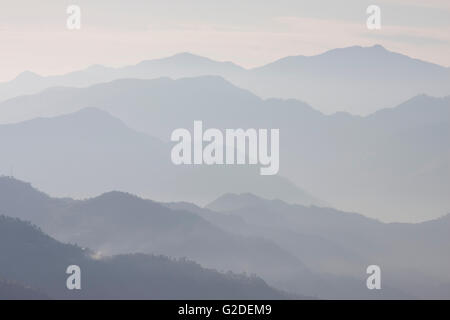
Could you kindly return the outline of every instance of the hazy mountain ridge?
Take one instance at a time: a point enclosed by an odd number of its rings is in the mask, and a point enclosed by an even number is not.
[[[0,276],[29,284],[47,294],[50,298],[65,299],[235,299],[277,299],[293,297],[271,288],[262,279],[235,274],[221,274],[216,271],[203,268],[191,261],[170,259],[163,256],[137,255],[124,255],[94,259],[90,257],[89,250],[61,243],[47,236],[29,223],[16,219],[0,216]],[[66,268],[73,264],[79,265],[82,271],[82,290],[69,291],[66,287]],[[10,283],[0,282],[1,297],[6,299],[23,298],[32,298],[27,293],[12,291]],[[44,294],[36,295],[35,298],[42,298]],[[1,291],[4,287],[8,290],[5,294]]]
[[[225,195],[210,204],[207,208],[242,219],[246,225],[259,226],[260,230],[254,234],[264,233],[270,239],[291,252],[299,254],[303,253],[302,259],[311,269],[324,271],[331,267],[337,272],[347,274],[355,274],[365,266],[374,263],[380,265],[384,271],[384,278],[389,284],[417,296],[448,297],[444,284],[450,284],[450,279],[447,271],[450,267],[450,260],[448,254],[450,247],[450,214],[433,220],[414,224],[400,223],[385,223],[354,213],[347,213],[328,208],[309,207],[287,204],[281,201],[265,200],[254,196],[242,195]],[[315,249],[314,254],[308,255],[304,254],[298,235],[311,236],[307,244]],[[310,240],[319,237],[325,240],[328,247],[312,246],[321,242]],[[338,249],[337,260],[331,263],[333,256],[331,243]],[[441,283],[443,288],[438,289]]]
[[[46,232],[60,241],[80,244],[106,255],[125,253],[143,253],[162,254],[174,257],[187,257],[199,262],[203,265],[223,271],[233,270],[237,272],[245,272],[259,275],[272,281],[277,274],[281,274],[280,279],[291,279],[295,278],[299,281],[308,277],[312,273],[303,266],[300,260],[273,243],[262,238],[241,236],[222,230],[199,216],[188,211],[172,210],[158,203],[121,192],[110,192],[95,198],[77,201],[73,200],[48,198],[46,202],[34,202],[34,195],[20,192],[21,187],[28,191],[30,186],[14,179],[2,177],[0,181],[0,211],[17,218],[25,217],[40,227]],[[32,210],[33,216],[28,215],[28,210]]]
[[[4,151],[0,163],[0,170],[8,175],[12,169],[17,176],[39,184],[47,192],[61,196],[87,197],[100,194],[106,190],[124,190],[160,200],[188,200],[200,203],[205,203],[225,192],[232,190],[252,191],[263,196],[281,197],[287,200],[309,203],[315,202],[315,199],[286,179],[278,176],[260,177],[257,166],[231,167],[197,167],[173,165],[170,158],[170,144],[143,133],[137,132],[127,127],[123,122],[96,108],[85,108],[74,113],[53,118],[39,118],[16,124],[0,125],[0,147]],[[245,182],[238,183],[234,177],[246,177]],[[86,184],[92,177],[97,177],[86,186]],[[190,182],[194,179],[199,182],[194,185]],[[154,122],[161,122],[155,117]]]
[[[341,113],[327,117],[301,101],[274,99],[263,100],[245,90],[239,89],[219,77],[207,76],[174,80],[165,78],[154,80],[119,80],[82,89],[66,88],[53,88],[35,96],[16,98],[0,104],[0,110],[9,110],[32,117],[43,114],[49,116],[74,112],[85,106],[95,106],[110,113],[134,129],[167,142],[173,129],[186,128],[191,131],[194,120],[202,119],[206,128],[279,128],[281,133],[280,158],[280,188],[271,186],[278,177],[258,177],[255,170],[248,174],[253,176],[248,186],[243,186],[249,179],[239,179],[240,183],[236,183],[234,178],[242,175],[237,168],[204,168],[172,167],[171,171],[189,173],[198,181],[197,188],[211,181],[227,179],[228,187],[214,192],[208,188],[191,194],[188,186],[181,186],[183,197],[171,189],[172,198],[168,198],[169,188],[162,197],[159,189],[148,190],[145,196],[164,201],[183,200],[202,204],[230,191],[237,192],[251,192],[266,198],[280,198],[284,201],[335,207],[359,212],[388,221],[416,221],[425,220],[442,215],[449,209],[450,175],[449,160],[450,97],[438,98],[422,95],[412,98],[398,106],[382,110],[366,117],[353,116]],[[120,189],[140,194],[143,187],[134,182],[124,186],[102,186],[97,190]],[[46,188],[44,179],[29,175],[21,175],[23,179],[34,181],[53,194],[64,188]],[[166,150],[161,156],[163,166],[170,164],[170,151]],[[298,190],[281,176],[285,177],[309,191],[313,196]],[[14,160],[4,166],[3,172],[8,172]],[[138,159],[148,159],[148,155],[141,155]],[[66,194],[76,195],[77,189]],[[167,178],[160,183],[163,189]],[[92,195],[87,188],[86,195]],[[387,201],[380,202],[380,196]],[[201,192],[202,199],[197,198]]]
[[[143,61],[135,65],[121,68],[111,68],[100,66],[93,66],[86,69],[58,76],[41,77],[31,72],[26,72],[9,82],[0,84],[0,102],[19,95],[36,93],[47,88],[57,86],[70,86],[83,87],[122,78],[132,78],[149,79],[163,77],[179,78],[212,75],[222,76],[236,85],[249,90],[265,98],[271,97],[294,98],[309,102],[316,108],[327,113],[333,113],[337,111],[345,111],[357,114],[368,114],[385,107],[398,104],[412,96],[422,93],[437,96],[450,95],[450,72],[448,68],[416,59],[397,53],[389,51],[379,45],[369,47],[355,46],[335,49],[313,56],[293,56],[283,58],[263,66],[247,70],[229,62],[220,62],[187,53],[178,54],[167,58]]]
[[[103,254],[140,252],[190,258],[199,262],[204,266],[224,271],[231,270],[239,273],[244,271],[260,276],[272,286],[291,292],[309,296],[318,296],[326,298],[380,298],[409,297],[408,295],[387,285],[384,292],[367,291],[363,281],[357,273],[353,276],[311,272],[301,261],[302,253],[294,255],[268,238],[267,234],[247,232],[218,227],[219,221],[210,221],[207,214],[192,212],[185,209],[196,206],[184,204],[184,208],[158,203],[121,192],[111,192],[96,198],[79,201],[67,199],[50,199],[44,204],[32,201],[33,197],[26,195],[30,186],[11,178],[0,178],[0,212],[7,212],[14,217],[31,216],[31,220],[57,239],[90,247]],[[28,206],[33,206],[34,218],[25,211]],[[26,192],[22,194],[19,190],[21,185]]]
[[[273,287],[298,294],[323,298],[439,298],[450,298],[450,197],[450,69],[391,52],[380,46],[366,47],[355,46],[331,50],[320,55],[287,57],[258,68],[246,69],[229,62],[220,62],[186,53],[122,68],[110,68],[98,65],[65,75],[45,77],[26,71],[11,82],[0,84],[0,174],[8,174],[37,185],[46,193],[13,178],[0,176],[0,213],[35,223],[55,240],[24,222],[0,217],[0,298],[4,289],[17,295],[74,298],[203,298],[210,289],[214,298],[236,298],[232,292],[241,291],[243,297],[255,298],[255,292],[262,289],[262,298],[286,297]],[[280,128],[280,173],[275,176],[259,176],[259,166],[174,166],[170,158],[170,135],[175,128],[187,128],[191,133],[194,120],[202,120],[205,128]],[[92,286],[86,295],[71,295],[64,287],[64,266],[78,261],[89,270],[88,281]],[[367,265],[381,265],[383,290],[366,290]],[[204,267],[220,271],[247,272],[263,279],[221,274]],[[201,264],[159,256],[155,254],[174,257],[187,257]],[[148,282],[157,284],[158,292],[148,291]],[[94,251],[63,243],[78,243]],[[196,287],[198,292],[183,290],[190,287]],[[171,277],[177,280],[167,286]]]

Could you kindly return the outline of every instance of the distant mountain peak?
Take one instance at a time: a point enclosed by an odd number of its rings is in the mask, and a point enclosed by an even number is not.
[[[127,192],[119,191],[111,191],[102,194],[97,197],[86,199],[86,202],[92,204],[96,204],[102,207],[109,207],[113,205],[115,209],[124,208],[129,208],[129,206],[135,207],[136,205],[141,204],[145,205],[147,209],[149,205],[153,208],[160,208],[164,206],[152,200],[142,198],[133,194]]]
[[[52,122],[56,122],[60,120],[65,121],[65,123],[70,123],[74,122],[77,123],[82,122],[84,125],[91,124],[95,127],[101,122],[104,123],[112,123],[117,124],[124,125],[122,121],[114,117],[106,111],[93,107],[87,107],[70,113],[49,117],[41,117],[22,122],[22,124],[33,123],[40,121]]]
[[[385,50],[387,51],[385,47],[379,44],[376,44],[371,47],[369,48],[380,50]]]
[[[11,192],[24,194],[25,193],[32,193],[39,194],[42,196],[47,198],[47,196],[36,189],[29,183],[19,180],[11,176],[8,176],[0,175],[0,192],[4,194],[6,194],[6,190],[10,190]]]
[[[207,57],[202,56],[188,52],[181,52],[167,58],[168,59],[182,59],[188,61],[188,62],[203,61],[212,63],[229,64],[236,66],[233,62],[227,61],[217,61]]]
[[[414,96],[402,103],[394,107],[391,107],[378,110],[372,114],[366,117],[369,118],[377,117],[381,115],[388,115],[392,116],[391,112],[402,112],[402,116],[406,117],[414,115],[416,111],[422,114],[427,114],[431,115],[430,110],[431,107],[444,107],[446,110],[450,104],[450,96],[442,97],[436,97],[425,94],[422,93]],[[415,112],[411,112],[414,110]]]
[[[251,200],[255,200],[258,201],[263,200],[261,197],[257,196],[254,194],[247,192],[238,194],[232,193],[227,193],[222,196],[222,198],[225,198],[234,199],[238,197],[241,199]]]
[[[101,200],[118,200],[122,201],[127,200],[144,200],[132,194],[126,192],[118,191],[109,191],[111,192],[106,192],[99,196],[90,200],[92,200],[96,201]]]
[[[188,65],[192,67],[199,65],[204,65],[210,67],[223,67],[225,66],[234,70],[243,70],[244,68],[230,61],[219,61],[206,57],[188,52],[181,52],[170,56],[153,60],[145,60],[139,63],[137,66],[148,65],[152,65],[158,62],[179,63],[183,64]]]
[[[347,47],[332,49],[323,53],[312,57],[317,57],[338,56],[347,59],[349,55],[355,55],[359,57],[362,57],[366,55],[389,54],[397,54],[388,50],[383,46],[379,44],[376,44],[372,46],[362,46],[358,45]]]
[[[84,70],[91,71],[101,71],[109,69],[109,68],[103,65],[99,64],[94,64],[89,66]]]
[[[198,55],[193,54],[188,52],[181,52],[170,56],[156,59],[151,59],[142,61],[135,66],[139,66],[153,64],[159,62],[172,62],[193,63],[200,63],[205,62],[210,63],[215,62],[214,60]]]
[[[271,200],[264,199],[255,195],[251,193],[243,193],[239,194],[233,193],[226,193],[221,196],[209,204],[205,207],[214,211],[230,211],[241,208],[250,206],[251,207],[257,206],[266,203]]]
[[[209,60],[211,59],[204,57],[188,52],[181,52],[176,54],[175,53],[172,57],[189,58],[199,58]]]
[[[71,114],[85,115],[92,116],[94,115],[99,116],[105,116],[112,117],[109,113],[101,109],[94,107],[86,107],[79,110]]]
[[[81,121],[87,123],[99,124],[100,122],[107,123],[112,123],[125,126],[123,122],[106,111],[95,107],[86,107],[71,113],[65,114],[51,118],[45,118],[48,119],[65,119],[75,121]]]
[[[38,79],[42,78],[41,76],[36,73],[35,73],[31,71],[25,71],[21,73],[13,80],[16,81],[26,81]]]
[[[339,48],[335,50],[361,50],[372,51],[376,50],[383,51],[388,51],[385,47],[379,44],[375,44],[371,46],[362,46],[358,45],[347,47]]]

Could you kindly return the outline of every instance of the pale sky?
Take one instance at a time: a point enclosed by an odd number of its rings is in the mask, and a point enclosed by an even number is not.
[[[143,60],[163,57],[182,52],[189,52],[222,61],[232,61],[246,68],[258,66],[289,55],[313,55],[338,47],[380,44],[393,51],[445,66],[450,66],[450,0],[387,0],[381,1],[347,0],[343,1],[329,0],[282,0],[272,1],[250,0],[167,0],[163,1],[141,0],[37,0],[0,0],[0,81],[9,81],[23,71],[28,70],[44,75],[60,74],[99,64],[110,66],[121,66],[138,63]],[[368,30],[366,26],[366,9],[371,3],[381,7],[381,30]],[[81,30],[71,31],[66,28],[67,6],[73,4],[81,7]]]

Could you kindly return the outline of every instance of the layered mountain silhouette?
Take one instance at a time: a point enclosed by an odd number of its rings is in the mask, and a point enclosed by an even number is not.
[[[45,191],[61,196],[70,195],[80,197],[97,195],[107,190],[124,190],[160,200],[187,200],[199,203],[206,203],[223,193],[235,190],[253,192],[268,197],[275,197],[302,203],[320,203],[286,179],[278,176],[260,177],[258,166],[196,166],[175,166],[170,159],[171,144],[130,129],[121,121],[98,109],[87,108],[71,114],[49,119],[35,119],[23,123],[10,125],[0,125],[0,146],[3,155],[0,164],[0,170],[7,174],[12,168],[17,176],[38,183]]]
[[[203,266],[225,272],[229,270],[238,273],[254,274],[263,278],[270,285],[285,291],[305,296],[328,298],[388,298],[411,297],[406,293],[387,285],[383,292],[369,291],[365,286],[365,267],[354,275],[332,273],[329,269],[324,272],[312,272],[302,261],[303,255],[302,248],[308,245],[316,247],[311,238],[306,237],[301,240],[309,240],[301,245],[299,251],[291,251],[289,246],[283,247],[277,243],[277,238],[269,239],[271,233],[257,233],[258,225],[250,227],[244,232],[242,228],[234,230],[219,222],[209,218],[222,213],[203,209],[192,204],[162,204],[120,192],[110,192],[96,198],[84,200],[76,200],[64,198],[52,198],[38,191],[26,183],[4,176],[0,181],[0,212],[5,213],[12,217],[28,220],[41,227],[43,231],[63,242],[73,243],[95,250],[96,257],[114,254],[134,253],[161,254],[178,258],[187,258],[199,262]],[[5,275],[6,278],[18,281],[22,280]],[[197,212],[187,208],[198,208]]]
[[[450,214],[425,222],[415,224],[399,223],[385,223],[354,213],[343,212],[333,209],[288,204],[279,200],[265,200],[250,194],[227,194],[214,201],[206,207],[230,219],[214,220],[221,228],[238,230],[243,234],[264,235],[290,252],[302,257],[302,261],[313,270],[325,272],[335,272],[340,274],[355,275],[366,266],[372,264],[380,265],[384,271],[383,279],[392,286],[403,290],[416,297],[449,297],[450,279],[447,271],[450,267],[450,258],[448,254],[450,247]],[[237,218],[243,221],[238,229],[230,222]],[[200,211],[191,209],[194,213]],[[208,219],[208,213],[204,217]]]
[[[88,249],[56,241],[31,224],[18,219],[0,216],[0,276],[10,280],[0,282],[0,298],[5,299],[181,299],[276,299],[298,298],[301,296],[290,296],[270,287],[260,278],[229,273],[225,274],[209,269],[205,269],[192,261],[172,259],[162,256],[135,254],[98,258]],[[68,276],[65,272],[68,266],[76,264],[81,268],[81,290],[70,291],[66,287],[66,280]],[[27,287],[15,283],[26,283]]]
[[[323,112],[328,113],[333,113],[337,111],[344,111],[357,115],[366,115],[380,109],[399,104],[413,96],[421,93],[436,96],[446,96],[450,94],[450,70],[445,67],[419,60],[397,53],[389,51],[380,45],[369,47],[355,46],[331,50],[319,55],[309,57],[303,56],[287,57],[253,70],[252,79],[260,79],[255,93],[263,97],[273,96],[295,98],[304,100]],[[274,86],[270,83],[279,83]]]
[[[36,95],[19,97],[0,104],[0,109],[4,114],[15,113],[18,117],[52,116],[76,111],[87,106],[95,106],[122,120],[128,127],[168,142],[173,130],[179,128],[192,130],[193,120],[202,120],[206,128],[280,128],[280,176],[309,191],[314,197],[299,190],[283,178],[268,177],[236,178],[246,176],[242,172],[252,168],[176,168],[170,171],[177,174],[176,188],[184,189],[182,197],[172,188],[172,199],[158,193],[170,179],[163,178],[157,190],[149,188],[150,192],[143,195],[162,200],[183,200],[202,203],[219,195],[208,183],[229,179],[220,192],[251,192],[266,198],[275,198],[303,204],[329,205],[346,210],[359,212],[388,221],[421,221],[440,216],[449,210],[450,201],[447,195],[450,191],[449,149],[450,97],[438,98],[422,95],[416,96],[395,107],[384,109],[365,117],[354,116],[344,113],[327,116],[298,100],[262,99],[229,83],[222,78],[209,76],[197,78],[144,80],[126,79],[97,85],[87,88],[53,88]],[[18,176],[38,183],[47,191],[58,195],[65,189],[45,186],[52,181],[31,174]],[[139,178],[130,178],[130,185],[121,186],[103,185],[103,189],[120,189],[142,194]],[[71,147],[80,146],[84,143],[98,144],[94,151],[113,142],[96,141],[97,133]],[[2,137],[8,137],[6,144],[27,146],[28,141],[16,142],[13,134],[3,130]],[[78,130],[85,125],[81,121],[53,134],[62,139],[68,129]],[[46,154],[53,159],[62,155],[59,146],[51,146]],[[189,188],[178,177],[179,171],[192,173]],[[160,154],[153,152],[151,158],[164,159],[163,166],[170,162],[168,150]],[[9,172],[9,166],[21,167],[5,158],[2,171]],[[33,156],[29,152],[34,148],[25,148],[29,153],[19,157],[18,164]],[[123,162],[118,171],[140,166]],[[28,133],[24,131],[20,135],[25,138],[40,134],[38,130]],[[68,194],[77,195],[77,190],[84,190],[90,195],[88,187],[72,189]],[[149,162],[148,156],[137,155],[132,158]],[[144,170],[166,172],[155,165]],[[94,133],[103,130],[100,120],[98,126],[93,126]],[[135,147],[134,154],[150,149]],[[76,168],[82,167],[75,156]],[[275,187],[275,183],[283,183],[284,187]],[[203,186],[200,199],[197,190]],[[10,151],[7,155],[14,156],[16,152]],[[45,137],[40,143],[49,143]],[[91,117],[85,111],[85,118]],[[134,144],[123,142],[119,145]],[[52,119],[56,123],[62,119]],[[76,177],[84,177],[77,172]],[[91,124],[96,122],[85,119]]]
[[[337,111],[345,111],[357,114],[367,114],[383,108],[398,104],[415,95],[421,93],[438,96],[450,95],[450,72],[448,68],[411,58],[401,54],[389,51],[379,45],[369,47],[356,46],[331,50],[315,56],[298,56],[286,57],[263,66],[247,70],[230,62],[220,62],[187,53],[182,53],[167,58],[144,61],[136,65],[122,68],[110,68],[102,66],[93,66],[86,69],[59,76],[42,77],[30,72],[21,73],[16,79],[0,85],[0,101],[20,95],[36,93],[44,89],[56,86],[69,86],[82,87],[123,78],[132,78],[149,79],[163,77],[177,78],[210,75],[222,76],[236,85],[249,90],[262,97],[294,98],[306,101],[324,113],[333,113]]]
[[[28,71],[0,87],[0,299],[274,299],[316,297],[330,299],[450,298],[450,92],[450,69],[395,53],[379,46],[338,48],[315,56],[290,56],[251,70],[228,62],[220,62],[187,53],[116,69],[98,65],[64,75],[44,77]],[[171,160],[171,133],[182,127],[192,132],[194,121],[202,120],[204,129],[280,129],[280,172],[275,176],[260,176],[260,165],[174,165]],[[65,269],[73,263],[82,267],[83,290],[67,291]],[[379,264],[382,271],[382,290],[368,290],[366,267]]]
[[[1,211],[6,213],[10,216],[28,220],[39,226],[47,233],[64,242],[76,243],[91,248],[103,255],[139,252],[168,255],[174,257],[187,257],[199,262],[203,265],[224,271],[231,270],[257,274],[271,280],[280,275],[279,279],[305,279],[311,274],[299,260],[273,243],[260,238],[238,236],[222,230],[199,216],[188,211],[172,210],[158,203],[121,192],[110,192],[96,198],[80,201],[69,199],[54,199],[34,189],[29,185],[10,178],[0,178]]]

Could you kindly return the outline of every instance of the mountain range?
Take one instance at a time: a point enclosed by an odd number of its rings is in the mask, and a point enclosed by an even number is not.
[[[413,58],[376,46],[368,47],[356,46],[331,50],[319,55],[286,57],[258,68],[246,69],[230,62],[221,62],[187,53],[118,68],[97,65],[67,74],[45,77],[26,71],[10,82],[0,83],[0,299],[281,299],[285,298],[364,299],[450,299],[450,123],[450,69]],[[182,128],[192,132],[194,121],[202,121],[204,129],[278,129],[280,133],[279,174],[261,177],[258,165],[176,165],[171,161],[172,131]],[[65,286],[67,265],[80,265],[83,271],[83,291],[68,291]],[[379,265],[382,271],[382,290],[367,290],[368,265]]]
[[[239,234],[265,237],[301,259],[307,267],[316,272],[336,274],[343,276],[359,276],[366,265],[375,264],[382,267],[384,283],[416,297],[447,297],[450,293],[450,278],[448,274],[450,259],[448,253],[450,249],[450,214],[421,223],[384,223],[356,213],[345,212],[329,208],[311,207],[286,203],[279,200],[268,200],[249,194],[225,194],[203,208],[181,204],[171,204],[172,208],[180,206],[185,209],[198,214],[226,230],[232,230]]]
[[[302,236],[290,239],[290,246],[271,237],[270,233],[257,233],[259,226],[252,223],[247,232],[241,232],[247,223],[243,223],[235,230],[213,218],[223,214],[189,204],[180,203],[160,203],[119,192],[109,192],[98,197],[84,200],[75,200],[67,198],[53,198],[35,189],[29,184],[4,176],[0,181],[0,212],[14,218],[30,221],[40,227],[46,233],[63,243],[75,243],[79,246],[91,248],[95,257],[101,258],[119,254],[130,254],[139,253],[170,256],[179,259],[185,258],[196,261],[204,267],[217,269],[222,272],[247,273],[263,278],[268,284],[281,290],[302,296],[329,298],[379,298],[412,297],[408,293],[387,284],[383,292],[368,291],[365,286],[365,267],[360,264],[361,269],[352,275],[333,271],[332,265],[320,271],[313,271],[303,263],[302,259],[311,257],[301,249],[309,245],[315,250],[320,249],[317,255],[326,255],[336,248],[330,241],[316,245],[314,237],[310,238],[295,251],[291,249]],[[0,277],[28,284],[7,274],[0,273]],[[10,242],[4,242],[7,250]]]
[[[204,268],[193,262],[185,259],[177,260],[162,256],[138,254],[120,255],[100,258],[95,256],[91,250],[74,245],[61,243],[50,237],[28,222],[0,215],[0,275],[9,281],[0,280],[0,298],[5,299],[148,299],[253,299],[287,299],[300,297],[286,294],[272,288],[259,278],[230,273],[226,274]],[[68,276],[65,272],[68,266],[76,264],[81,268],[81,290],[67,290],[66,281]]]
[[[183,53],[160,59],[143,61],[135,65],[119,68],[111,68],[99,65],[92,66],[86,69],[58,76],[40,76],[29,71],[22,73],[14,80],[0,84],[0,101],[17,96],[36,93],[47,88],[58,86],[82,87],[123,78],[150,79],[165,77],[177,78],[211,75],[221,76],[238,86],[247,89],[264,98],[274,97],[299,99],[308,102],[317,109],[328,114],[344,111],[354,114],[365,115],[386,107],[399,104],[417,94],[426,94],[436,96],[445,96],[450,94],[450,69],[390,51],[379,45],[368,47],[355,46],[335,49],[313,56],[292,56],[283,58],[263,66],[251,69],[246,69],[230,62],[220,62],[188,53]]]
[[[257,166],[196,166],[177,166],[172,163],[170,157],[171,147],[169,143],[129,128],[123,122],[96,108],[87,108],[71,114],[48,119],[40,118],[18,124],[0,125],[0,147],[2,151],[2,158],[0,162],[0,172],[9,173],[12,169],[16,176],[36,182],[47,192],[60,196],[86,197],[100,194],[107,190],[124,190],[163,201],[186,200],[202,203],[206,203],[223,193],[235,190],[242,192],[251,192],[268,197],[279,197],[286,200],[304,203],[321,203],[286,179],[278,176],[261,177]],[[88,185],[84,182],[95,177]],[[235,177],[245,178],[240,180]]]
[[[67,115],[59,118],[34,120],[24,123],[1,125],[0,147],[8,151],[0,163],[0,170],[7,174],[13,166],[20,178],[38,183],[46,191],[59,195],[83,196],[91,196],[107,190],[124,190],[164,201],[189,201],[203,204],[226,192],[251,192],[266,198],[278,198],[289,202],[330,206],[349,211],[355,211],[387,221],[422,221],[441,216],[449,211],[450,164],[450,97],[438,98],[422,95],[414,97],[395,107],[383,109],[365,117],[340,113],[328,116],[297,100],[262,99],[245,90],[236,87],[219,77],[207,76],[175,80],[164,78],[153,80],[124,79],[83,88],[53,88],[35,95],[17,97],[0,104],[0,113],[31,117]],[[280,128],[280,175],[261,178],[253,166],[202,166],[172,166],[170,159],[170,134],[179,127],[192,130],[194,120],[202,120],[206,128]],[[116,122],[104,114],[89,109],[69,115],[87,107],[98,108],[121,120],[128,128],[107,125]],[[81,186],[86,177],[92,176],[93,169],[100,178],[88,186]],[[146,142],[142,134],[126,132],[131,129],[155,137]],[[60,171],[49,179],[45,173],[47,168]],[[42,157],[39,168],[27,159]],[[70,185],[57,180],[70,174]],[[143,172],[153,175],[142,183]],[[176,184],[170,184],[173,174],[177,180]],[[80,156],[89,153],[89,159]],[[163,172],[165,177],[157,178]]]

